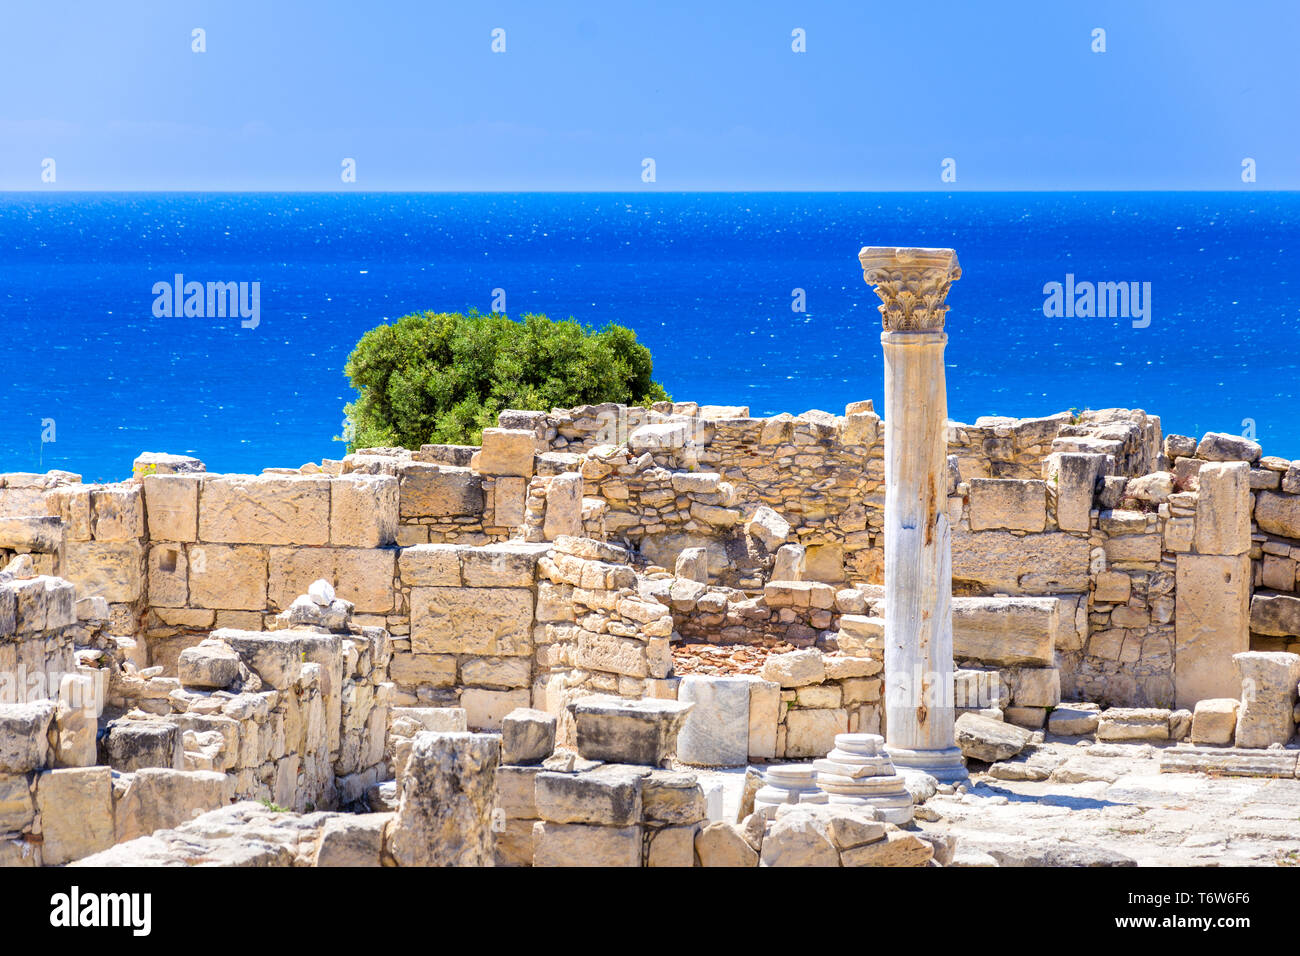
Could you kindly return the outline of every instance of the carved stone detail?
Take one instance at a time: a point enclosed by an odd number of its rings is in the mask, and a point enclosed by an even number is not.
[[[948,308],[944,301],[952,283],[961,277],[961,269],[953,249],[877,247],[864,247],[859,254],[865,281],[873,287],[883,304],[879,305],[884,331],[942,330]]]

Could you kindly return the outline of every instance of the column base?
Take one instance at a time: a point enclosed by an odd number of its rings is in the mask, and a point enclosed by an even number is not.
[[[899,773],[910,771],[926,773],[943,783],[962,783],[969,779],[963,756],[959,748],[955,747],[939,750],[911,750],[890,745],[886,745],[885,749]]]

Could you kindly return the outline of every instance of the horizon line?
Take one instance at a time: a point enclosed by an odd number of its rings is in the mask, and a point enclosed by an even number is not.
[[[191,188],[129,189],[64,188],[0,189],[0,195],[71,194],[299,194],[308,195],[389,194],[393,195],[540,194],[611,195],[696,194],[889,194],[898,193],[949,196],[965,194],[988,194],[1171,193],[1213,194],[1230,193],[1300,193],[1298,186],[1291,188],[1232,188],[1220,189],[1198,188],[1151,188],[1133,187],[1111,188],[998,189],[970,189],[948,190],[891,188],[881,189],[720,189],[708,188],[686,189],[576,189],[554,188],[528,189],[505,188],[497,189],[322,189],[231,188],[213,189]]]

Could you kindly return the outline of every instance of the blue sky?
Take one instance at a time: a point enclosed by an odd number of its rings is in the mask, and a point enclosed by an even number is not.
[[[275,1],[50,2],[0,6],[0,189],[397,190],[783,190],[1300,189],[1300,56],[1300,3],[1284,0],[1237,5],[1167,0],[901,3],[867,2],[597,4]],[[1240,181],[1245,156],[1257,161],[1257,183]],[[807,53],[791,52],[791,30],[805,29]],[[194,27],[205,29],[207,53],[190,51]],[[356,183],[341,182],[341,161],[356,159]],[[506,30],[506,53],[491,52],[493,28]],[[40,182],[45,157],[56,160],[56,182]],[[956,160],[956,183],[939,178],[944,158]],[[1092,52],[1092,30],[1106,30],[1106,53]],[[656,162],[656,182],[640,179],[645,156]]]

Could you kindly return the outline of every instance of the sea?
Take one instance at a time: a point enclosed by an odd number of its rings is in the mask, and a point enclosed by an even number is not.
[[[676,400],[748,406],[754,416],[819,409],[841,414],[847,402],[883,398],[879,300],[863,280],[857,254],[863,245],[953,247],[964,272],[948,294],[947,392],[950,419],[968,422],[985,415],[1038,416],[1071,409],[1141,408],[1160,417],[1166,433],[1226,432],[1254,437],[1268,454],[1300,459],[1300,192],[897,193],[645,193],[0,193],[0,472],[67,469],[91,481],[121,480],[142,450],[198,455],[211,471],[246,472],[343,456],[343,406],[355,396],[342,370],[355,342],[371,327],[423,310],[531,313],[630,327],[653,354],[655,376]],[[156,307],[157,287],[190,281],[258,284],[258,317],[181,315]],[[1082,290],[1104,282],[1138,293],[1126,308],[1115,286],[1089,308]],[[1078,296],[1063,305],[1054,283]]]

